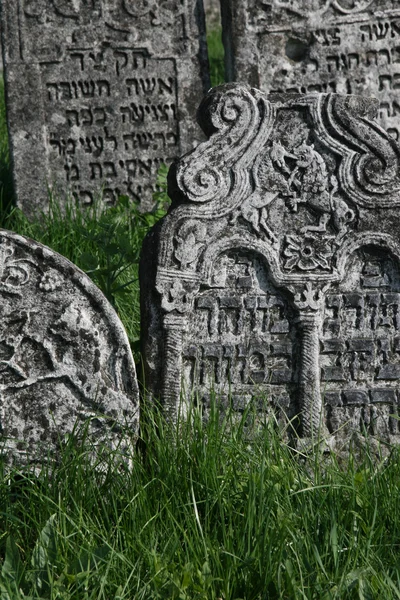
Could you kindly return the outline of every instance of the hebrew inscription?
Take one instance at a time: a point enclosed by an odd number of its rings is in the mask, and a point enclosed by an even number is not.
[[[259,0],[223,0],[223,8],[228,75],[231,80],[245,81],[267,92],[316,93],[366,94],[378,98],[380,102],[378,117],[380,123],[398,141],[400,134],[400,73],[398,68],[400,60],[400,12],[392,3],[385,0],[350,1],[322,0],[312,4],[305,0],[263,2]]]
[[[41,78],[47,90],[44,101],[46,141],[51,150],[49,154],[49,167],[51,172],[60,174],[57,181],[70,189],[80,204],[92,203],[97,192],[102,189],[105,203],[115,204],[120,194],[128,195],[139,204],[146,196],[150,204],[155,187],[157,172],[161,164],[169,164],[179,150],[179,135],[177,115],[177,76],[175,59],[151,59],[146,54],[130,50],[104,51],[102,56],[94,58],[91,52],[75,52],[66,59],[66,63],[41,64]],[[72,72],[72,65],[77,76],[72,80],[63,77],[65,71]]]
[[[323,326],[321,364],[328,427],[333,431],[339,428],[350,429],[358,426],[373,434],[399,435],[400,325],[400,289],[399,266],[386,255],[371,247],[356,253],[345,278],[335,293],[327,295],[323,312]]]
[[[141,261],[143,345],[147,387],[163,401],[166,414],[171,420],[194,403],[209,407],[212,397],[241,411],[250,403],[282,424],[290,422],[305,439],[319,433],[341,441],[368,433],[380,439],[399,444],[400,326],[400,231],[398,221],[400,198],[400,148],[388,133],[372,120],[378,109],[378,100],[333,94],[311,95],[276,94],[270,96],[236,83],[212,89],[199,107],[199,122],[210,139],[179,161],[170,174],[170,192],[176,201],[167,216],[146,238]]]
[[[18,203],[29,214],[35,210],[33,196],[41,209],[46,207],[49,186],[62,198],[68,193],[81,205],[91,204],[101,193],[105,205],[114,204],[120,195],[127,195],[144,210],[152,209],[158,168],[196,145],[201,132],[193,126],[193,118],[186,120],[189,126],[178,124],[178,118],[193,116],[195,108],[194,102],[208,86],[205,49],[203,41],[204,17],[200,4],[190,1],[178,4],[169,0],[158,3],[98,0],[91,2],[34,2],[22,0],[18,3],[6,0],[2,11],[5,48],[5,75],[7,83],[8,122]]]
[[[48,452],[56,452],[66,435],[73,432],[75,426],[88,425],[88,437],[95,445],[102,444],[109,448],[120,448],[122,453],[132,451],[129,431],[134,437],[138,430],[139,414],[138,390],[134,363],[126,334],[116,314],[102,294],[84,273],[66,259],[41,244],[2,230],[0,237],[0,285],[2,324],[0,330],[0,437],[2,453],[10,463],[40,463]]]
[[[227,253],[220,257],[212,273],[213,288],[200,293],[194,298],[194,310],[189,314],[187,333],[183,345],[183,384],[188,397],[195,388],[198,400],[207,408],[210,402],[210,393],[217,394],[219,399],[228,401],[230,392],[238,409],[244,409],[249,402],[254,400],[261,405],[263,397],[268,397],[277,419],[287,417],[293,404],[289,399],[294,390],[293,381],[293,337],[290,326],[290,310],[285,299],[270,281],[263,265],[258,258],[236,253]]]

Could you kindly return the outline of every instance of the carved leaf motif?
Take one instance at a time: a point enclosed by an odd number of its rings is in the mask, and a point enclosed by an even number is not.
[[[187,292],[184,286],[181,281],[177,278],[171,286],[169,290],[169,294],[170,300],[164,296],[162,303],[162,307],[165,311],[169,312],[175,310],[180,313],[186,312],[189,308],[189,304],[187,296]]]
[[[202,223],[198,223],[194,221],[187,221],[181,228],[176,238],[178,242],[178,245],[175,251],[175,257],[181,264],[181,269],[184,270],[189,265],[195,262],[201,249],[204,245],[204,241],[207,231],[206,226]]]
[[[307,282],[301,292],[296,292],[294,296],[294,300],[296,305],[298,309],[303,310],[307,310],[318,311],[322,307],[325,297],[325,293],[329,287],[329,285],[325,285],[322,289],[317,288],[313,288],[312,282]]]

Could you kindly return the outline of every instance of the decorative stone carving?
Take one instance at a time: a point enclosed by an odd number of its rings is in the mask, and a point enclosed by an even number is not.
[[[134,363],[126,334],[114,310],[100,291],[83,272],[65,258],[39,243],[1,229],[0,234],[0,306],[1,316],[0,343],[0,434],[1,452],[10,463],[40,463],[48,451],[55,452],[66,435],[87,422],[89,439],[95,444],[104,444],[110,448],[120,447],[121,452],[132,452],[132,442],[138,431],[139,415],[138,389]],[[132,435],[123,434],[122,426],[128,428]]]
[[[201,1],[98,0],[3,0],[2,17],[8,121],[17,203],[29,216],[36,208],[47,209],[49,186],[63,198],[67,189],[83,205],[92,203],[102,189],[105,204],[113,204],[122,193],[139,203],[143,210],[152,209],[157,171],[162,163],[170,164],[173,159],[195,146],[202,136],[193,119],[199,97],[210,87],[205,39],[204,14]]]
[[[266,93],[282,92],[293,93],[326,93],[355,94],[372,96],[380,99],[379,122],[396,140],[400,139],[400,75],[397,70],[400,59],[400,10],[389,0],[221,0],[221,4],[227,75],[228,81],[241,81],[261,89]]]
[[[400,383],[400,147],[374,120],[379,101],[354,96],[278,94],[270,96],[236,83],[212,89],[199,107],[198,120],[209,139],[183,158],[169,171],[170,194],[174,201],[168,216],[152,230],[144,244],[141,263],[143,353],[147,388],[164,403],[165,412],[172,420],[193,401],[208,406],[212,395],[242,410],[251,401],[273,413],[283,424],[297,416],[293,423],[303,438],[322,433],[366,432],[400,443],[399,415]]]

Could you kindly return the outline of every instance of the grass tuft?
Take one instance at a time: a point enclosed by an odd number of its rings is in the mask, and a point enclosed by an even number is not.
[[[162,415],[144,401],[141,437],[130,469],[123,468],[115,451],[101,453],[102,469],[93,468],[93,450],[84,436],[70,436],[55,464],[49,463],[38,475],[28,470],[6,470],[0,462],[0,600],[41,599],[64,600],[174,600],[339,600],[400,599],[400,497],[398,486],[400,467],[400,449],[395,448],[388,460],[378,460],[366,444],[360,458],[339,461],[333,456],[322,461],[320,453],[305,459],[285,444],[275,427],[267,423],[261,427],[255,415],[224,412],[215,402],[206,421],[195,409],[175,427],[165,422]],[[137,263],[142,239],[149,228],[164,214],[165,172],[160,173],[159,209],[145,216],[122,198],[116,207],[101,215],[96,205],[85,211],[72,204],[62,212],[54,200],[49,213],[30,223],[18,209],[10,209],[12,190],[2,94],[0,89],[0,179],[1,225],[50,246],[85,270],[115,306],[127,330],[134,350],[139,334]],[[213,86],[223,82],[223,51],[218,30],[209,34]]]
[[[231,422],[238,417],[213,406],[206,423],[194,409],[180,426],[169,425],[153,407],[145,407],[140,450],[133,455],[131,470],[116,469],[113,455],[104,458],[108,466],[100,472],[92,467],[83,442],[68,443],[54,473],[44,472],[38,477],[16,471],[0,479],[0,556],[4,557],[0,580],[1,598],[146,599],[199,599],[219,598],[225,600],[297,599],[336,600],[367,598],[400,598],[398,561],[400,537],[398,480],[400,455],[396,448],[388,461],[377,464],[367,453],[361,463],[348,462],[345,469],[334,460],[313,462],[313,469],[284,444],[273,426],[255,429],[249,442],[247,422],[232,429]]]

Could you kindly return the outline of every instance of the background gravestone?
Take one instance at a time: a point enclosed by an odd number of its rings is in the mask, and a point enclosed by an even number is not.
[[[48,451],[55,452],[67,433],[71,433],[75,425],[84,425],[89,418],[88,435],[93,443],[132,452],[132,441],[138,432],[139,412],[138,390],[134,364],[127,336],[114,310],[100,291],[83,272],[65,258],[39,243],[0,229],[0,305],[1,317],[0,340],[0,451],[11,463],[40,463]],[[129,436],[124,435],[122,427],[126,426],[130,432]]]
[[[220,26],[220,5],[219,0],[204,0],[204,6],[207,18],[207,28],[212,30]]]
[[[228,81],[242,81],[266,92],[320,93],[331,92],[366,95],[378,98],[380,102],[379,122],[397,140],[400,135],[400,74],[398,70],[400,59],[400,10],[391,0],[294,0],[289,2],[284,0],[221,0],[223,20],[223,33]]]
[[[209,87],[208,66],[205,42],[204,15],[201,0],[150,2],[146,0],[93,0],[89,2],[82,0],[4,0],[1,5],[8,122],[16,192],[18,205],[29,215],[36,207],[46,208],[48,201],[47,186],[54,187],[64,196],[67,189],[71,190],[79,203],[90,204],[103,186],[105,204],[114,204],[119,194],[126,194],[139,203],[143,211],[151,208],[156,175],[160,166],[196,145],[200,132],[193,123],[193,116],[198,100]]]
[[[400,203],[400,147],[373,121],[378,101],[359,97],[334,95],[267,95],[242,85],[232,84],[213,88],[199,108],[199,123],[210,138],[170,169],[170,194],[174,201],[168,215],[152,230],[145,242],[141,262],[142,339],[147,388],[163,401],[166,414],[173,420],[193,402],[203,404],[206,410],[213,395],[223,404],[230,401],[239,412],[252,402],[264,416],[271,413],[282,423],[299,414],[298,434],[308,438],[322,425],[322,430],[345,438],[349,432],[367,432],[395,443],[400,443],[400,232],[398,214]]]

